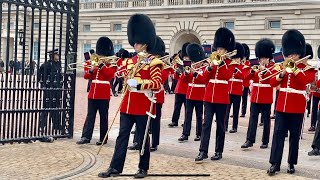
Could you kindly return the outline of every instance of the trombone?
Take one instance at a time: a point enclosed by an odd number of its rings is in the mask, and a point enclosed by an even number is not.
[[[72,63],[68,64],[68,66],[69,70],[73,70],[81,68],[90,68],[95,67],[102,63],[103,63],[107,65],[116,66],[116,63],[119,58],[120,57],[114,56],[101,56],[94,53],[95,54],[92,54],[89,61],[90,61],[90,65],[86,65],[85,63]],[[74,67],[75,66],[77,67]]]

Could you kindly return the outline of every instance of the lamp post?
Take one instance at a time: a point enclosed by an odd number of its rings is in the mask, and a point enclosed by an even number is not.
[[[18,33],[19,37],[19,45],[23,45],[23,39],[24,33],[23,29],[19,29]]]

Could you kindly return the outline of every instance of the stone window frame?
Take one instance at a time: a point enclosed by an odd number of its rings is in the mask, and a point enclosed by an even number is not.
[[[83,23],[82,25],[83,29],[82,27],[83,32],[91,32],[91,24],[89,23]],[[89,26],[89,30],[85,30],[87,29],[84,27]]]
[[[119,21],[114,21],[116,22],[112,22],[111,25],[111,31],[113,32],[122,32],[123,30],[123,23]],[[120,31],[117,31],[115,28],[116,24],[117,25],[120,24],[121,26],[121,27]]]
[[[280,29],[281,31],[282,27],[282,18],[280,17],[276,18],[278,17],[273,17],[271,18],[266,18],[265,25],[265,29],[274,30],[279,30]],[[279,21],[280,23],[280,27],[278,28],[272,28],[271,25],[272,20],[273,21]]]
[[[315,29],[320,29],[320,16],[316,16],[315,19]]]
[[[119,49],[124,48],[123,47],[123,44],[122,40],[114,40],[113,43],[114,49],[114,53],[117,53]],[[118,46],[116,45],[121,45],[121,48],[119,48],[116,52],[115,47],[116,46]]]
[[[236,23],[235,19],[221,19],[221,23],[220,21],[221,27],[226,27],[226,23],[228,23],[232,22],[234,26],[232,27],[234,28],[229,30],[235,30],[236,28]]]

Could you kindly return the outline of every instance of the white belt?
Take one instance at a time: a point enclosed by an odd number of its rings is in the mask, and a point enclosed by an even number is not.
[[[258,87],[271,87],[271,85],[269,84],[262,84],[256,83],[252,83],[253,86]]]
[[[197,84],[189,83],[188,86],[193,87],[203,87],[204,89],[205,85],[206,84]]]
[[[229,81],[238,82],[242,82],[244,81],[240,79],[236,79],[232,78],[233,79],[229,79]]]
[[[92,81],[92,83],[101,84],[110,84],[110,82],[108,81],[104,81],[95,79],[95,80]]]
[[[212,79],[210,79],[209,82],[212,83],[224,84],[228,84],[228,81],[224,80]]]
[[[280,91],[289,93],[293,93],[305,95],[306,93],[306,91],[302,90],[298,90],[291,88],[280,88]]]

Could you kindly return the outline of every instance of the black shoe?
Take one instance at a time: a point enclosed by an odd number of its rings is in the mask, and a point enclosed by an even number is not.
[[[222,159],[222,153],[218,152],[216,152],[214,156],[211,157],[211,160],[218,160]]]
[[[239,116],[242,118],[246,116],[243,114]]]
[[[174,94],[173,90],[172,92],[171,90],[169,94]]]
[[[273,164],[267,171],[268,175],[270,176],[275,175],[275,173],[280,171],[280,166],[276,164]]]
[[[102,141],[100,140],[96,142],[96,145],[99,145],[97,146],[102,145]],[[106,144],[107,144],[107,140],[103,143]]]
[[[168,124],[169,129],[170,128],[177,127],[178,125],[179,124],[175,123],[171,122],[173,123]]]
[[[143,178],[147,176],[148,174],[146,170],[141,169],[140,168],[134,176],[134,178]]]
[[[84,137],[82,138],[78,141],[77,140],[76,144],[86,144],[90,143],[90,140],[87,138]]]
[[[54,140],[54,138],[52,137],[46,137],[41,139],[38,141],[43,142],[52,143]]]
[[[230,115],[230,118],[233,118],[233,115]]]
[[[181,124],[181,127],[185,126],[183,125],[185,124]]]
[[[136,130],[132,130],[134,131],[131,131],[131,134],[135,134]]]
[[[260,144],[260,149],[264,149],[268,148],[268,144],[262,144],[261,146]]]
[[[285,135],[286,139],[288,136],[288,131]]]
[[[116,93],[112,95],[115,97],[118,97],[118,94]]]
[[[309,114],[307,114],[308,119],[309,118]]]
[[[273,115],[269,118],[271,119],[275,119],[275,115]]]
[[[182,135],[178,140],[179,142],[183,142],[188,141],[188,136],[184,135]]]
[[[310,132],[314,132],[315,131],[315,127],[313,126],[312,126],[307,130]]]
[[[228,132],[231,133],[236,133],[238,131],[236,129],[232,129]]]
[[[152,147],[150,148],[150,152],[158,151],[157,150],[157,145],[156,147]]]
[[[313,150],[309,152],[308,151],[308,156],[316,156],[320,155],[320,150],[316,147],[314,148],[313,149]]]
[[[242,148],[248,148],[253,146],[253,143],[251,141],[247,140],[241,147]]]
[[[195,162],[198,163],[204,162],[202,161],[208,158],[208,154],[204,152],[200,151],[202,152],[199,152],[198,156],[195,158]]]
[[[200,141],[200,136],[196,136],[194,139],[194,141]]]
[[[133,145],[128,147],[127,149],[130,150],[139,150],[139,147],[137,142],[136,142],[134,143],[133,144]]]
[[[290,174],[294,174],[295,173],[295,169],[293,164],[289,164],[288,166],[287,173]]]
[[[112,168],[108,168],[105,172],[100,172],[98,175],[98,177],[104,178],[113,177],[119,176],[120,174],[116,169]]]
[[[259,126],[263,126],[263,123],[259,123]]]

